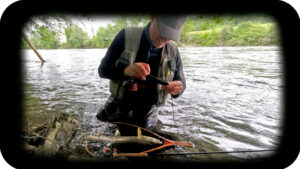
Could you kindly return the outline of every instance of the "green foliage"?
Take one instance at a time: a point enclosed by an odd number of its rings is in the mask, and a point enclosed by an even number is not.
[[[91,43],[92,47],[101,48],[105,48],[109,47],[109,46],[117,34],[124,28],[130,26],[146,26],[146,25],[149,21],[149,17],[143,15],[140,15],[136,16],[124,16],[114,22],[114,25],[109,24],[105,27],[107,28],[101,27],[97,30],[97,31],[96,35],[91,39]]]
[[[265,14],[259,14],[245,15],[237,15],[233,16],[229,15],[209,15],[189,16],[183,28],[181,36],[181,44],[185,45],[202,46],[248,46],[255,45],[279,45],[280,43],[279,36],[276,24],[271,16],[263,15]]]
[[[100,27],[97,32],[97,33],[92,39],[92,43],[93,47],[100,48],[105,48],[109,46],[112,41],[114,37],[114,35],[113,31],[110,30],[112,30],[112,26],[109,24],[106,30],[104,27]]]
[[[59,14],[54,14],[56,13],[49,15],[42,15],[30,18],[27,19],[29,19],[25,25],[23,30],[24,32],[28,32],[31,34],[33,34],[42,27],[46,27],[50,30],[55,32],[57,34],[61,33],[64,29],[64,28],[73,24],[72,20],[71,20],[70,16]]]
[[[225,43],[229,40],[230,40],[232,32],[233,32],[233,27],[228,25],[225,25],[222,29],[220,33],[220,35],[219,40],[224,43]]]
[[[59,47],[60,43],[59,39],[56,35],[56,32],[54,31],[50,31],[47,27],[43,26],[41,26],[38,31],[34,33],[32,38],[31,39],[32,42],[35,47],[41,49],[55,49]]]
[[[236,28],[233,32],[232,30],[231,39],[227,43],[231,46],[244,46],[249,45],[254,46],[261,45],[276,44],[275,41],[278,41],[273,37],[277,35],[271,35],[272,33],[271,31],[270,33],[271,25],[272,24],[257,24],[250,22],[244,22],[240,24]],[[270,40],[270,36],[271,36],[275,39]]]
[[[77,25],[73,25],[65,29],[65,33],[66,41],[67,41],[65,45],[66,48],[70,47],[71,48],[85,48],[89,47],[89,38],[87,33],[78,26]]]
[[[188,33],[194,30],[195,30],[195,20],[189,18],[187,19],[186,20],[186,21],[183,27],[182,27],[180,40],[181,38],[182,41],[189,42],[190,40],[188,36],[187,35]]]
[[[253,15],[242,15],[244,16],[237,15],[233,16],[229,15],[195,15],[187,16],[187,19],[181,31],[181,37],[178,45],[207,46],[240,46],[273,45],[279,45],[280,41],[277,26],[272,17],[260,14]],[[66,43],[61,44],[57,35],[60,31],[54,30],[49,21],[49,19],[43,22],[46,26],[39,26],[37,31],[31,33],[31,40],[36,47],[45,49],[68,48],[105,48],[109,47],[114,38],[120,31],[122,29],[129,26],[140,26],[145,27],[150,20],[150,15],[127,15],[113,21],[115,23],[106,25],[106,27],[99,27],[95,35],[90,38],[86,32],[77,25],[67,19],[63,19],[68,24],[64,24],[64,34],[66,38]],[[39,20],[43,20],[42,16]],[[27,45],[22,45],[27,48]]]
[[[215,46],[217,42],[217,34],[216,30],[207,30],[209,31],[204,31],[195,35],[193,39],[194,43],[197,44],[201,45],[202,46]]]
[[[192,32],[188,33],[186,39],[189,39],[189,41],[182,42],[187,45],[200,46],[256,46],[261,45],[259,46],[272,45],[279,45],[280,43],[277,30],[275,29],[276,25],[273,23],[262,24],[251,22],[243,22],[234,27],[230,25],[220,26],[212,29],[201,31]]]

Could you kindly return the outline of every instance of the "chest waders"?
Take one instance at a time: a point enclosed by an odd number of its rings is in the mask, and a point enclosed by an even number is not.
[[[121,53],[120,57],[116,63],[117,66],[118,61],[123,60],[125,60],[131,64],[135,62],[137,51],[138,51],[142,33],[144,29],[145,28],[137,27],[129,27],[125,28],[125,48],[123,52]],[[162,50],[161,59],[158,72],[158,78],[168,81],[172,81],[174,76],[175,71],[174,67],[174,63],[176,63],[177,51],[177,46],[172,42],[170,42],[164,46]],[[110,80],[110,83],[109,83],[111,95],[115,100],[121,101],[123,98],[124,93],[126,89],[126,81],[124,81]],[[168,96],[168,93],[164,91],[163,86],[159,84],[157,84],[158,98],[158,102],[155,104],[158,106],[164,105]],[[172,65],[170,61],[172,61],[173,65],[172,67]]]

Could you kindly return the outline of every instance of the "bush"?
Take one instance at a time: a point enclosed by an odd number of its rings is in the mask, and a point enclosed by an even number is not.
[[[235,28],[230,25],[226,25],[212,29],[208,30],[191,32],[186,34],[183,43],[190,45],[201,46],[253,46],[264,45],[262,46],[269,45],[278,45],[279,43],[278,31],[274,24],[269,23],[267,24],[263,24],[251,22],[243,22],[236,26]]]
[[[228,45],[239,46],[245,46],[245,45],[249,46],[266,45],[270,44],[271,41],[269,35],[270,37],[270,24],[256,24],[252,22],[244,22],[240,24],[239,24],[235,30],[233,30],[231,37],[231,38],[228,43],[230,44]]]
[[[230,40],[232,32],[233,32],[233,27],[229,26],[230,25],[225,25],[221,30],[219,36],[218,34],[219,39],[218,37],[218,42],[219,46],[223,46],[226,45],[228,40]]]

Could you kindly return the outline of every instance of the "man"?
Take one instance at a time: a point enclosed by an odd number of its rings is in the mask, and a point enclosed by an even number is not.
[[[180,54],[176,45],[171,40],[179,41],[181,29],[186,19],[184,16],[151,16],[151,22],[144,28],[126,28],[120,31],[113,41],[101,63],[98,70],[100,77],[110,79],[110,89],[111,95],[103,107],[96,116],[99,120],[113,122],[120,121],[135,124],[153,131],[158,121],[158,107],[164,105],[169,93],[173,99],[179,97],[184,91],[186,87]],[[152,75],[161,79],[168,81],[168,85],[163,86],[148,79],[148,75]]]

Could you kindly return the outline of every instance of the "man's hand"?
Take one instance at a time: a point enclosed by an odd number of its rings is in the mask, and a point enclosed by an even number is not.
[[[169,84],[170,85],[164,86],[164,90],[170,94],[172,95],[176,95],[179,94],[182,89],[183,85],[181,81],[173,81],[169,82]]]
[[[148,64],[140,62],[136,63],[134,63],[126,67],[124,71],[124,74],[128,76],[136,78],[142,80],[146,80],[146,77],[149,73],[150,75],[150,66]]]

